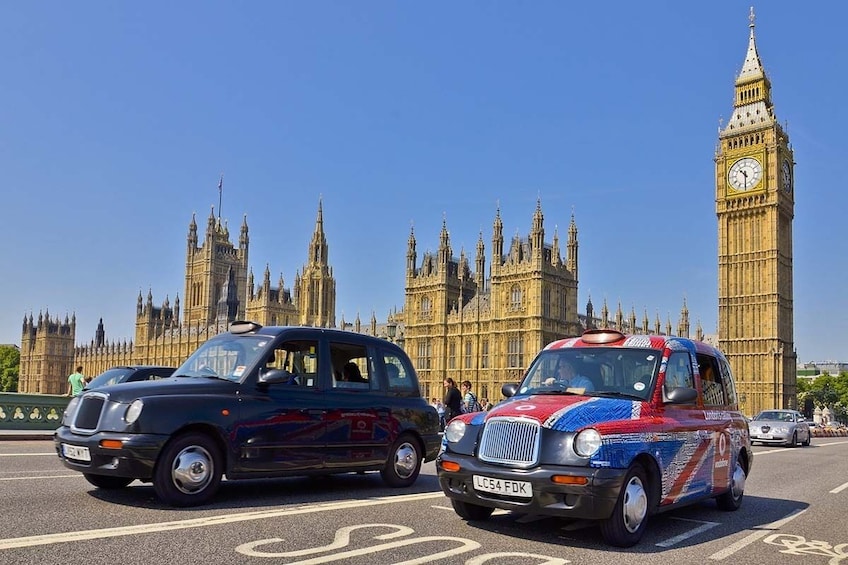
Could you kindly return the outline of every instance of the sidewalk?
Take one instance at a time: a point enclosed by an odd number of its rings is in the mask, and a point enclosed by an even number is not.
[[[53,430],[0,430],[0,441],[11,440],[52,440],[53,436]]]

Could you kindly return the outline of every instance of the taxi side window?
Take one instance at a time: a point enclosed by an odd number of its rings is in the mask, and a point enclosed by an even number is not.
[[[318,378],[318,347],[317,342],[310,340],[287,341],[277,346],[265,359],[262,371],[273,369],[281,369],[291,373],[289,384],[311,387],[317,386]]]
[[[411,367],[401,359],[401,357],[391,352],[384,352],[382,356],[387,378],[387,386],[389,391],[404,395],[419,396],[418,386],[417,382],[413,376]]]
[[[688,352],[673,352],[669,358],[666,370],[665,381],[665,385],[667,390],[679,387],[683,387],[694,388],[694,380],[690,358]]]
[[[378,388],[376,379],[373,378],[373,367],[366,347],[359,345],[336,342],[330,342],[330,351],[333,367],[333,377],[332,382],[333,388],[365,391]]]
[[[716,359],[708,355],[699,354],[697,357],[702,388],[703,402],[705,406],[724,406],[728,404],[722,375],[717,363]]]

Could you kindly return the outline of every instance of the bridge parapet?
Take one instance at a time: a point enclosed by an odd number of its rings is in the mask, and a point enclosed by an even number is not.
[[[67,396],[61,395],[39,394],[9,393],[0,393],[0,430],[53,430],[60,425],[62,415],[70,400]]]

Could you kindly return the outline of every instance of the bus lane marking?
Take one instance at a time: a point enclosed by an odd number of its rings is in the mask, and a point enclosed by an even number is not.
[[[427,536],[403,539],[362,548],[327,554],[350,545],[350,534],[356,530],[368,528],[386,528],[395,530],[389,533],[373,536],[374,540],[387,540],[411,535],[415,533],[413,529],[406,526],[391,524],[375,523],[342,527],[336,530],[333,541],[323,546],[283,552],[273,552],[259,551],[257,547],[283,543],[284,538],[271,538],[245,543],[234,549],[245,556],[271,558],[302,557],[324,553],[325,555],[313,557],[309,559],[287,562],[286,565],[318,565],[412,545],[436,541],[443,545],[447,542],[457,542],[461,545],[453,548],[396,563],[392,565],[424,565],[437,560],[473,551],[481,547],[481,543],[465,538],[446,536]],[[464,565],[482,565],[491,561],[499,561],[505,557],[528,557],[538,559],[537,565],[567,565],[570,561],[560,558],[525,552],[497,552],[480,555],[467,560]]]
[[[754,532],[742,539],[732,544],[723,550],[710,555],[709,559],[716,560],[722,560],[732,555],[738,551],[764,537],[774,530],[778,529],[807,511],[809,509],[803,509],[794,511],[785,517],[781,519],[766,525],[758,527]]]
[[[444,497],[443,492],[439,492],[364,499],[327,503],[319,503],[303,506],[205,517],[201,518],[91,530],[86,529],[63,533],[38,535],[15,538],[0,539],[0,550],[7,549],[75,542],[97,539],[171,531],[220,525],[239,522],[346,509],[374,506]]]
[[[763,540],[765,543],[785,547],[779,552],[792,555],[814,555],[830,557],[829,565],[836,565],[844,559],[848,558],[848,543],[844,543],[833,546],[824,541],[816,540],[807,541],[805,537],[779,533],[770,535]]]

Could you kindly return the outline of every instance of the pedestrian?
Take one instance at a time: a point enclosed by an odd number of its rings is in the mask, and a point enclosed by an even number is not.
[[[444,383],[445,391],[443,399],[443,403],[445,407],[445,419],[446,423],[449,423],[451,419],[461,414],[462,412],[462,396],[456,385],[455,381],[449,377],[444,379]]]
[[[482,407],[473,392],[471,391],[472,385],[469,380],[466,380],[461,383],[461,392],[463,396],[462,411],[464,413],[469,413],[482,411]]]
[[[489,398],[482,398],[481,400],[481,404],[483,408],[483,410],[488,411],[492,409],[493,408],[493,404],[487,399]]]
[[[440,431],[444,431],[445,425],[445,407],[441,400],[435,397],[432,400],[432,404],[436,409],[439,419],[440,427]]]
[[[76,367],[75,372],[69,375],[67,380],[69,384],[67,396],[78,396],[82,391],[85,385],[85,377],[82,372],[83,368],[81,365]]]

